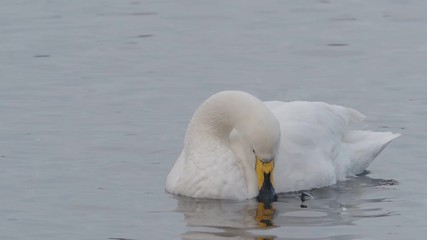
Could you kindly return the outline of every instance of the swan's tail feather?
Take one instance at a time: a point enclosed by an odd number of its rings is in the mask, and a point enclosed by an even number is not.
[[[344,136],[343,143],[347,145],[348,152],[350,160],[350,164],[349,169],[351,174],[359,174],[363,172],[369,165],[391,141],[400,136],[400,134],[396,134],[389,132],[380,132],[364,131],[357,130],[353,131],[350,131]]]

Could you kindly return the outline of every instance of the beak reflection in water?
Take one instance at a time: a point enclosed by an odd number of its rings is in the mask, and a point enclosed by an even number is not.
[[[271,203],[268,207],[266,204],[262,203],[258,203],[255,220],[257,221],[260,228],[265,228],[274,227],[273,219],[275,214],[275,209]]]
[[[261,203],[264,203],[266,208],[270,208],[270,205],[277,200],[278,197],[276,193],[275,194],[274,185],[273,171],[274,165],[274,160],[271,160],[267,162],[262,161],[262,160],[257,157],[256,160],[256,166],[255,168],[258,179],[258,185],[259,193],[257,197],[257,201]]]

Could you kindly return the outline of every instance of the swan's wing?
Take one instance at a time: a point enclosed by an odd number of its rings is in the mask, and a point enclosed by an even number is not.
[[[332,106],[324,103],[314,102],[291,102],[281,103],[275,102],[268,105],[279,121],[281,126],[281,141],[276,160],[275,176],[277,189],[278,192],[285,192],[324,186],[334,184],[337,179],[335,168],[336,168],[338,155],[342,154],[342,149],[340,149],[340,142],[347,129],[347,124],[350,119],[350,114],[344,114],[343,109],[336,109]]]
[[[275,178],[278,192],[292,191],[325,186],[333,184],[338,180],[343,180],[348,176],[363,171],[385,146],[389,142],[397,136],[390,133],[375,133],[363,131],[349,131],[348,126],[350,122],[356,122],[364,120],[364,115],[353,109],[319,102],[266,102],[266,104],[275,115],[280,122],[282,138],[276,159]]]

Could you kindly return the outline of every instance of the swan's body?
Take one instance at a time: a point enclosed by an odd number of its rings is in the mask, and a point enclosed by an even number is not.
[[[166,180],[166,192],[198,198],[231,199],[249,199],[258,195],[257,176],[255,172],[255,152],[260,159],[274,159],[274,178],[276,192],[284,192],[302,190],[331,185],[350,176],[363,172],[377,155],[383,150],[388,143],[400,135],[387,132],[353,131],[348,129],[348,123],[361,121],[365,118],[361,113],[349,108],[318,102],[262,102],[250,94],[236,91],[224,91],[216,94],[207,99],[194,114],[186,133],[183,150]]]

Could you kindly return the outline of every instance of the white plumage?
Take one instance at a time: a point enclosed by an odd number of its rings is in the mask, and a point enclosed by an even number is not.
[[[354,109],[318,102],[263,102],[248,93],[237,91],[225,91],[213,95],[198,108],[188,126],[182,151],[166,180],[166,192],[198,198],[229,199],[249,199],[258,195],[257,178],[255,171],[255,153],[262,159],[275,159],[274,177],[276,192],[303,190],[331,185],[350,176],[363,172],[388,143],[400,135],[387,132],[374,132],[348,129],[349,123],[362,121],[365,117]]]

